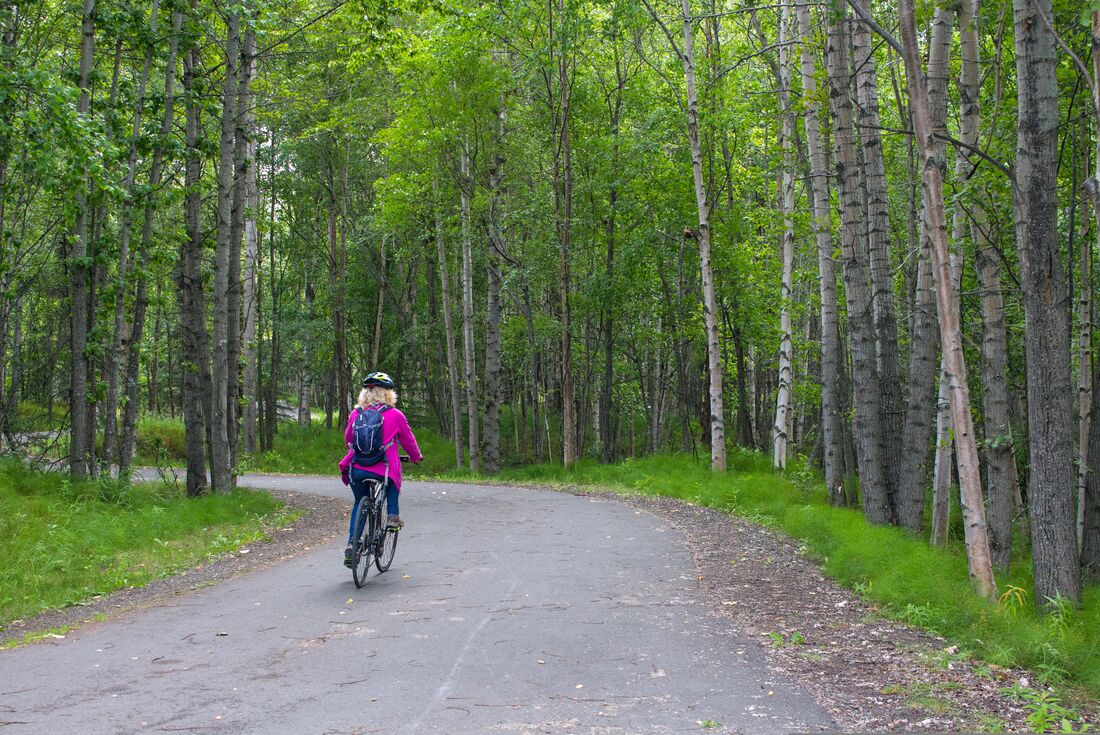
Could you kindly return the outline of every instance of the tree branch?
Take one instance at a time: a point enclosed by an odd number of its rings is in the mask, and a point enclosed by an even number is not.
[[[679,59],[683,60],[683,54],[676,42],[675,37],[650,3],[649,0],[642,0],[651,16],[658,24],[669,41],[674,51]]]
[[[856,13],[870,28],[893,48],[904,58],[905,54],[902,45],[894,37],[890,32],[876,22],[867,10],[856,0],[848,0],[848,4],[854,9]]]
[[[959,140],[945,133],[934,132],[933,136],[943,141],[948,142],[957,147],[962,148],[978,156],[992,165],[1004,174],[1010,181],[1015,182],[1015,176],[1013,168],[1002,163],[993,158],[977,147]]]

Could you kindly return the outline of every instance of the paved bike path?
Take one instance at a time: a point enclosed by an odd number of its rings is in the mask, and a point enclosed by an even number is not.
[[[402,497],[402,516],[407,520],[391,570],[356,589],[341,562],[342,542],[332,543],[288,562],[75,631],[64,638],[0,652],[0,728],[5,733],[72,732],[331,733],[688,733],[704,731],[762,733],[813,731],[830,727],[829,716],[805,693],[769,670],[761,647],[713,616],[699,597],[692,561],[681,537],[657,517],[611,500],[524,489],[409,482]],[[240,484],[344,496],[347,490],[330,478],[245,476]]]

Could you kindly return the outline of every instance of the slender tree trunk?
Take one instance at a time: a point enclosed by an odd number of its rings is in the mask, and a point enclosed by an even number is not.
[[[502,100],[496,114],[496,125],[492,166],[489,173],[490,200],[488,218],[489,246],[487,265],[487,285],[484,400],[485,410],[484,449],[482,459],[482,470],[492,475],[500,470],[501,347],[502,315],[501,292],[503,281],[502,265],[505,253],[505,245],[500,225],[500,204],[501,184],[504,174],[505,113]]]
[[[302,358],[298,370],[298,426],[305,428],[310,427],[312,422],[311,397],[312,392],[311,369],[312,351],[311,346],[308,341],[302,343]],[[311,278],[312,262],[306,265],[304,289],[307,322],[312,323],[314,315],[314,305],[315,291]]]
[[[536,463],[542,463],[544,456],[544,449],[542,433],[540,426],[540,415],[542,411],[542,397],[540,364],[534,327],[532,306],[529,285],[524,283],[523,300],[528,346],[528,377],[530,381],[532,397],[532,413],[535,457]]]
[[[616,207],[618,192],[616,185],[612,183],[608,193],[608,212],[605,226],[608,238],[604,274],[604,299],[601,329],[603,340],[603,372],[598,412],[599,418],[601,453],[601,461],[606,464],[613,462],[616,454],[611,424],[611,416],[614,374],[614,324],[612,309],[615,250]],[[613,126],[613,161],[617,161],[618,143],[618,125],[616,121]]]
[[[914,302],[911,312],[909,374],[906,417],[901,446],[901,466],[896,494],[902,524],[911,528],[919,528],[923,512],[928,474],[927,467],[932,421],[938,407],[937,390],[939,332],[937,324],[931,242],[922,232],[917,238],[920,243],[915,284]]]
[[[861,146],[865,190],[866,219],[865,226],[868,238],[873,320],[875,336],[876,360],[881,397],[883,455],[887,484],[899,523],[912,528],[920,528],[919,508],[915,515],[910,511],[903,514],[901,499],[897,497],[902,455],[899,451],[904,414],[898,364],[898,330],[894,302],[893,267],[890,238],[889,208],[879,116],[877,73],[870,30],[865,23],[857,21],[852,29],[857,98],[857,121]]]
[[[982,494],[980,473],[960,327],[958,294],[954,288],[949,255],[942,175],[942,161],[937,161],[933,137],[934,131],[930,102],[917,47],[913,0],[899,0],[899,13],[905,65],[915,132],[922,161],[922,180],[936,272],[936,293],[941,335],[950,383],[950,395],[955,433],[965,538],[970,576],[980,594],[990,599],[996,596]]]
[[[1020,253],[1025,321],[1030,473],[1028,489],[1032,534],[1032,553],[1036,600],[1040,604],[1059,595],[1075,602],[1080,599],[1080,582],[1076,546],[1072,426],[1072,392],[1066,276],[1061,258],[1057,212],[1057,177],[1059,108],[1054,37],[1043,18],[1053,19],[1051,0],[1013,0],[1018,112],[1017,145],[1014,196],[1017,242]]]
[[[146,87],[150,74],[154,50],[153,40],[156,36],[159,0],[152,0],[150,10],[150,21],[149,40],[146,47],[142,70],[135,93],[135,106],[126,173],[123,184],[123,207],[118,238],[119,248],[115,290],[113,332],[112,342],[108,355],[106,403],[104,417],[104,444],[102,458],[103,469],[107,470],[112,460],[117,459],[116,445],[118,437],[119,380],[125,341],[125,305],[130,264],[130,246],[134,200],[134,190]]]
[[[215,253],[213,286],[214,294],[212,372],[213,389],[210,432],[211,440],[211,480],[213,491],[220,493],[228,492],[232,488],[231,463],[228,429],[229,414],[228,408],[230,373],[229,348],[232,231],[235,161],[235,119],[238,102],[240,27],[240,14],[231,10],[227,18],[227,35],[225,47],[225,79],[223,91],[219,165],[217,173],[217,240]]]
[[[8,260],[14,257],[8,248],[5,236],[7,219],[7,204],[9,195],[8,174],[11,152],[12,120],[15,113],[14,105],[8,104],[0,108],[0,243],[0,271],[8,282],[13,272]],[[19,400],[18,383],[12,379],[10,394],[3,396],[3,386],[7,378],[5,369],[7,358],[7,331],[8,311],[6,302],[0,302],[0,450],[13,442],[13,418],[16,414]],[[0,6],[0,63],[5,71],[10,73],[14,67],[17,53],[16,40],[19,20],[18,7],[6,3]],[[8,293],[11,284],[4,282],[4,294]],[[19,363],[13,357],[13,374]]]
[[[1100,471],[1096,470],[1100,467],[1100,421],[1093,421],[1090,426],[1089,455],[1086,491],[1084,501],[1082,534],[1080,558],[1082,575],[1085,581],[1092,582],[1100,581]],[[1094,371],[1092,390],[1092,416],[1100,416],[1100,371]]]
[[[952,484],[952,466],[954,459],[954,431],[949,394],[950,378],[947,362],[948,357],[946,353],[941,355],[939,392],[937,403],[937,429],[933,479],[933,519],[932,542],[944,545],[947,541],[949,514],[949,500]],[[927,85],[932,125],[936,133],[946,133],[948,80],[952,36],[953,10],[946,7],[937,7],[934,12],[928,60]],[[951,287],[958,296],[961,267],[955,251],[949,250],[952,276]],[[932,143],[935,159],[941,166],[946,177],[945,154],[945,143],[936,137]],[[929,219],[930,205],[926,200],[923,204],[922,237],[932,238],[932,224]],[[923,496],[918,506],[916,498],[909,498],[910,513],[920,513],[923,509]]]
[[[145,318],[148,306],[147,294],[149,265],[151,261],[153,229],[155,207],[159,200],[155,193],[161,185],[165,147],[175,119],[175,95],[174,90],[179,37],[182,26],[182,12],[174,11],[172,18],[172,28],[169,40],[169,50],[165,72],[164,107],[160,135],[154,147],[149,178],[149,191],[144,200],[144,218],[139,249],[141,265],[136,274],[136,287],[133,319],[130,334],[125,384],[125,396],[117,459],[120,475],[128,473],[131,463],[136,441],[136,427],[139,410],[138,380]],[[154,349],[154,364],[156,359],[156,350]]]
[[[201,123],[201,101],[193,92],[200,59],[200,50],[193,46],[184,58],[184,84],[186,104],[186,123],[185,136],[186,156],[184,212],[187,238],[182,242],[179,263],[177,296],[179,301],[180,321],[179,333],[182,380],[181,390],[185,432],[188,495],[195,496],[203,493],[207,485],[205,454],[207,423],[212,397],[205,315],[205,301],[201,262],[203,248],[201,214],[201,177],[202,153],[198,147]],[[192,0],[191,13],[196,11],[198,0]]]
[[[252,456],[257,450],[258,407],[259,395],[259,347],[257,339],[257,326],[260,304],[259,266],[261,258],[257,225],[258,194],[256,156],[256,142],[250,138],[254,127],[254,118],[250,104],[245,111],[244,127],[249,133],[245,155],[244,204],[244,269],[243,292],[244,327],[242,338],[242,350],[244,359],[243,376],[243,411],[242,434],[244,451]],[[249,28],[245,38],[245,55],[251,58],[255,51],[255,33]]]
[[[832,233],[826,147],[820,128],[820,107],[812,42],[809,7],[804,4],[796,5],[801,45],[801,72],[803,92],[803,112],[810,163],[810,188],[812,193],[813,225],[816,240],[819,278],[821,349],[821,394],[823,461],[830,500],[834,505],[844,505],[844,466],[841,446],[843,437],[840,386],[840,345],[836,282],[833,255],[834,245]]]
[[[1000,258],[988,236],[989,221],[981,202],[972,197],[965,208],[957,205],[954,218],[955,240],[962,241],[968,229],[976,254],[976,272],[981,293],[981,310],[983,327],[982,352],[983,419],[987,484],[987,504],[992,562],[995,568],[1007,570],[1010,562],[1012,525],[1018,482],[1009,412],[1009,394],[1007,368],[1007,339],[1000,273]],[[958,20],[962,66],[959,78],[961,139],[966,144],[977,146],[980,126],[980,67],[977,0],[962,0],[958,8]],[[955,178],[959,187],[970,178],[976,165],[960,152],[956,160]]]
[[[784,2],[780,12],[778,35],[779,110],[782,120],[780,127],[780,146],[783,152],[783,169],[780,186],[784,226],[781,249],[782,267],[779,366],[775,418],[773,429],[773,466],[781,470],[785,469],[787,460],[787,447],[790,429],[791,394],[793,381],[792,358],[793,349],[791,308],[794,255],[794,209],[795,205],[793,144],[795,121],[790,99],[790,68],[787,36],[790,23],[790,7]]]
[[[462,261],[462,285],[465,370],[470,469],[476,474],[480,469],[479,444],[478,397],[474,339],[473,271],[470,229],[470,206],[468,190],[472,183],[467,145],[464,141],[461,156],[461,185],[460,200],[462,223],[463,256]]]
[[[350,367],[348,357],[348,323],[346,299],[346,234],[349,227],[347,213],[350,140],[346,144],[344,154],[339,154],[341,132],[337,130],[328,136],[327,167],[327,187],[328,195],[327,228],[328,250],[327,265],[331,323],[333,336],[328,395],[326,406],[326,427],[331,421],[332,409],[336,410],[337,426],[347,425],[351,392],[349,380]],[[382,240],[381,262],[367,264],[368,275],[377,275],[379,279],[379,292],[370,370],[377,370],[378,352],[380,348],[382,310],[386,279],[385,234]],[[338,156],[340,160],[339,187],[337,172]],[[341,192],[338,205],[338,187]]]
[[[1088,461],[1088,449],[1091,419],[1092,325],[1090,243],[1087,233],[1083,231],[1079,248],[1080,287],[1078,301],[1078,414],[1077,513],[1077,542],[1079,550],[1083,542],[1084,521],[1087,487]],[[1069,227],[1075,227],[1074,218],[1071,213]]]
[[[88,366],[86,352],[88,337],[88,290],[87,285],[88,271],[85,259],[88,253],[88,224],[89,204],[85,185],[80,184],[75,187],[75,202],[76,218],[74,230],[70,236],[69,264],[71,305],[70,362],[70,445],[69,455],[70,473],[74,480],[84,479],[90,470],[88,456],[94,442],[94,424],[90,424],[88,418]],[[81,49],[78,76],[79,99],[77,105],[77,116],[88,118],[90,108],[91,74],[93,69],[96,13],[96,0],[84,0],[82,14]]]
[[[607,246],[604,273],[604,292],[602,296],[601,329],[603,340],[603,372],[599,405],[599,418],[601,453],[601,462],[608,464],[614,461],[616,452],[611,419],[614,373],[614,276],[618,190],[617,181],[613,179],[608,190],[608,210],[605,220],[605,228],[607,235]],[[612,140],[612,150],[611,159],[613,170],[617,170],[619,159],[620,133],[620,122],[625,81],[622,62],[617,53],[615,59],[617,85],[613,96],[608,98],[609,114],[609,124]]]
[[[268,245],[269,289],[271,335],[269,355],[269,371],[266,389],[266,419],[261,446],[262,450],[268,451],[272,449],[279,418],[278,395],[278,370],[280,354],[280,337],[279,330],[280,320],[279,295],[276,288],[275,247],[274,231],[276,218],[277,194],[275,183],[277,172],[276,158],[274,154],[276,147],[276,139],[273,131],[271,142],[272,155],[271,172],[269,180]]]
[[[933,472],[933,495],[931,533],[931,543],[935,546],[945,546],[949,540],[950,502],[953,479],[954,454],[953,447],[953,428],[949,390],[949,376],[946,369],[941,365],[937,400],[936,433],[936,448]]]
[[[449,388],[451,407],[452,429],[451,437],[455,447],[456,467],[461,468],[464,464],[463,434],[458,369],[455,349],[450,278],[448,260],[444,239],[443,224],[438,193],[438,185],[434,177],[432,182],[436,235],[436,245],[442,297],[442,308],[444,320]]]
[[[251,83],[254,76],[255,33],[252,27],[254,19],[249,19],[243,37],[239,40],[240,52],[236,109],[234,116],[234,141],[231,215],[227,301],[227,385],[226,416],[229,464],[231,481],[235,484],[240,432],[242,329],[242,307],[243,285],[241,269],[246,199],[246,185],[251,151],[252,117]]]
[[[887,524],[894,520],[885,468],[881,400],[878,377],[872,302],[868,272],[868,253],[862,246],[858,175],[850,94],[849,50],[848,35],[849,20],[846,10],[831,24],[828,36],[828,70],[836,157],[835,165],[841,212],[841,245],[844,262],[844,275],[852,358],[852,373],[855,397],[856,443],[863,510],[870,523]]]
[[[4,424],[1,428],[7,435],[7,439],[11,439],[13,418],[17,416],[20,398],[23,393],[23,375],[24,371],[23,358],[23,322],[24,298],[21,294],[14,301],[9,318],[12,324],[10,385],[7,396],[0,396],[6,406],[4,413]]]
[[[549,15],[551,53],[559,52],[555,60],[558,91],[556,109],[550,110],[553,117],[553,166],[556,224],[559,248],[559,297],[562,334],[561,369],[562,439],[563,465],[570,468],[576,459],[576,443],[577,435],[572,357],[571,269],[573,188],[570,126],[571,82],[569,74],[571,62],[568,52],[570,38],[559,28],[565,23],[565,0],[556,0],[556,17],[552,8]],[[548,87],[552,90],[554,82],[548,82]]]
[[[384,310],[384,301],[387,282],[387,258],[386,253],[387,235],[383,234],[380,249],[380,259],[376,271],[378,286],[371,352],[371,370],[377,369],[382,335],[382,325]]]
[[[722,386],[722,372],[718,329],[714,278],[711,260],[711,234],[709,218],[709,203],[703,172],[696,86],[692,20],[690,0],[681,0],[684,50],[681,55],[685,76],[687,99],[688,133],[691,152],[694,185],[698,214],[698,226],[693,234],[699,247],[701,276],[703,288],[703,312],[707,347],[709,386],[711,464],[713,471],[725,472],[726,456]]]
[[[1092,380],[1090,436],[1088,447],[1088,468],[1081,537],[1081,564],[1083,577],[1090,582],[1100,581],[1100,419],[1100,371],[1093,371]],[[1093,103],[1096,116],[1096,148],[1094,156],[1095,169],[1092,177],[1084,185],[1090,197],[1097,241],[1100,247],[1100,8],[1091,13],[1091,38],[1093,91]]]

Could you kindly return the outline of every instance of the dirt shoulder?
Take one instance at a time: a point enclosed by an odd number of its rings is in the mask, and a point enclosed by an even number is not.
[[[610,496],[656,514],[685,536],[697,567],[699,583],[716,616],[755,638],[768,649],[773,664],[809,691],[829,711],[842,731],[862,732],[1029,731],[1023,706],[1006,698],[999,690],[1025,680],[1035,683],[1035,676],[1025,671],[1005,669],[969,660],[944,639],[882,616],[855,593],[824,577],[818,565],[788,536],[716,510],[689,505],[666,497]],[[1100,722],[1094,706],[1087,719]]]
[[[93,598],[82,604],[48,611],[27,620],[14,621],[0,631],[0,646],[23,639],[27,635],[77,627],[115,616],[121,613],[153,605],[177,595],[224,581],[246,573],[271,566],[300,555],[346,531],[349,506],[347,500],[302,493],[267,489],[269,494],[300,514],[295,522],[287,526],[266,528],[269,539],[213,558],[185,571],[156,580],[145,586],[127,588]]]

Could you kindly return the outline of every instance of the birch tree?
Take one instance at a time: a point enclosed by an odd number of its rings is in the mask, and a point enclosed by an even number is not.
[[[922,185],[926,206],[936,274],[936,293],[941,339],[950,380],[950,397],[955,428],[965,538],[970,577],[980,595],[990,599],[997,595],[990,556],[975,438],[959,318],[958,296],[953,286],[948,248],[942,172],[943,161],[937,161],[931,107],[917,45],[913,0],[899,0],[899,24],[901,32],[901,45],[898,49],[904,60],[916,140],[921,159]]]
[[[1059,596],[1076,602],[1080,597],[1080,579],[1076,548],[1075,482],[1073,468],[1072,409],[1069,321],[1064,305],[1068,300],[1068,286],[1061,258],[1058,234],[1057,177],[1059,108],[1054,37],[1049,24],[1052,17],[1051,0],[1013,0],[1018,113],[1017,142],[1013,200],[1016,220],[1016,240],[1020,255],[1025,325],[1025,350],[1027,361],[1029,464],[1028,496],[1032,535],[1032,554],[1036,601],[1040,604]]]
[[[810,163],[810,189],[812,193],[813,225],[816,243],[820,308],[821,355],[820,359],[823,460],[827,490],[833,505],[845,505],[844,465],[841,447],[843,433],[840,382],[841,345],[840,341],[836,283],[826,147],[820,126],[820,106],[813,50],[809,6],[800,3],[795,7],[799,25],[803,115]]]
[[[783,168],[780,185],[783,217],[783,229],[781,251],[782,264],[779,366],[775,419],[773,430],[773,466],[781,470],[786,468],[788,435],[790,423],[790,404],[793,379],[792,360],[792,330],[791,309],[794,256],[794,209],[795,201],[793,167],[794,117],[791,107],[789,50],[788,37],[790,21],[790,8],[784,3],[780,10],[777,39],[779,60],[777,69],[779,78],[778,100],[782,121],[780,125],[780,145],[783,155]]]
[[[70,472],[74,480],[83,479],[89,473],[88,457],[94,438],[94,428],[88,421],[88,368],[86,350],[88,342],[87,327],[87,289],[88,221],[89,207],[84,176],[75,188],[75,226],[69,238],[70,302],[70,439],[69,460]],[[76,114],[85,119],[89,117],[91,94],[91,76],[94,60],[96,0],[84,0],[82,12],[81,41],[77,86],[79,90]]]

